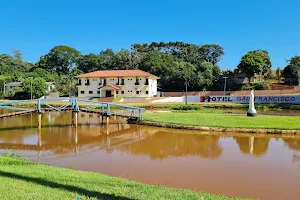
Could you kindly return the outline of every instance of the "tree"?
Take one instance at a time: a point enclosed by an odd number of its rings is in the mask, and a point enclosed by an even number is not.
[[[280,68],[278,67],[276,70],[276,75],[278,82],[279,84],[281,79],[282,73],[282,72]]]
[[[35,68],[33,71],[29,72],[26,73],[26,76],[29,77],[37,78],[39,77],[45,79],[45,81],[52,82],[57,80],[58,78],[58,74],[55,72],[49,72],[46,70],[42,68]]]
[[[41,59],[38,65],[43,68],[50,71],[54,71],[58,73],[59,75],[62,74],[67,74],[70,70],[74,68],[77,61],[77,60],[81,54],[80,52],[73,48],[72,47],[60,45],[61,46],[55,46],[55,47],[51,49],[49,53],[41,57]]]
[[[76,85],[77,81],[73,78],[76,76],[83,73],[82,71],[77,68],[75,68],[67,74],[65,75],[61,75],[56,81],[56,88],[55,88],[60,94],[60,96],[71,96],[75,95],[74,92],[77,91]]]
[[[26,78],[22,83],[23,90],[26,94],[27,98],[29,98],[31,94],[31,88],[32,90],[32,94],[34,98],[39,98],[45,95],[46,94],[46,90],[47,86],[45,79],[41,78],[36,78],[30,79],[32,78]]]
[[[139,65],[140,59],[140,58],[137,52],[135,51],[131,51],[124,49],[122,49],[122,50],[116,53],[115,56],[115,63],[116,69],[137,69]]]
[[[13,49],[14,57],[15,59],[21,62],[23,61],[23,56],[21,50],[17,49]]]
[[[219,67],[218,66],[214,66],[211,62],[203,62],[198,68],[197,78],[198,82],[198,87],[202,89],[205,88],[207,88],[213,85],[213,81],[217,79],[221,73],[221,71]]]
[[[238,66],[237,67],[239,71],[240,72],[245,73],[249,80],[249,83],[251,78],[255,73],[260,73],[267,74],[270,70],[272,65],[267,51],[263,50],[253,50],[255,51],[250,51],[242,57],[242,58]]]
[[[0,54],[0,75],[10,75],[16,72],[23,73],[30,70],[30,69],[34,67],[34,64],[26,62],[22,62],[17,60],[11,56],[6,54]]]
[[[91,72],[93,71],[105,69],[103,65],[102,64],[101,56],[96,54],[86,54],[88,55],[83,55],[79,57],[77,63],[78,69],[85,73]]]
[[[288,59],[289,64],[285,67],[289,67],[291,72],[296,76],[299,77],[300,69],[300,56],[296,56],[292,57],[289,61]]]
[[[101,59],[101,67],[104,69],[115,69],[117,68],[115,60],[116,60],[115,55],[115,54],[112,49],[107,49],[103,51],[102,50],[99,54]]]

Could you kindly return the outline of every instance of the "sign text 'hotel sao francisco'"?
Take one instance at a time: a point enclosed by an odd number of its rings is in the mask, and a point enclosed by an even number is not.
[[[254,101],[257,103],[289,103],[300,104],[300,96],[255,96]],[[200,98],[200,102],[227,102],[244,103],[248,103],[250,97],[248,96],[201,96]]]

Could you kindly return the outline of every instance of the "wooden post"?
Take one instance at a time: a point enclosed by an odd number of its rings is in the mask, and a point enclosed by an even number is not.
[[[75,111],[78,112],[79,112],[79,106],[77,98],[75,101]]]
[[[135,109],[133,108],[131,113],[131,117],[134,117],[135,115]]]
[[[143,120],[142,111],[142,109],[139,109],[139,119],[142,120]]]
[[[43,112],[41,110],[41,101],[42,100],[38,99],[37,108],[38,113],[39,113]]]
[[[110,115],[111,114],[110,109],[110,105],[111,104],[107,103],[107,115]]]
[[[38,131],[42,130],[41,129],[42,123],[42,119],[41,121],[42,117],[40,112],[38,115]]]

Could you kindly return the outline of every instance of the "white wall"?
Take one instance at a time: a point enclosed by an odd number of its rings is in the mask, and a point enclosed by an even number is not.
[[[119,85],[117,85],[118,79],[118,77],[107,77],[106,80],[107,84],[109,84],[117,86],[121,88],[118,92],[117,96],[120,97],[151,97],[157,94],[157,80],[155,79],[149,79],[149,85],[145,85],[146,79],[146,77],[138,77],[140,85],[135,85],[136,81],[136,77],[124,77],[124,85],[121,85],[121,82],[122,78],[119,78]],[[85,84],[87,79],[85,78],[81,78],[81,86],[78,86],[78,95],[80,98],[89,97],[100,97],[100,94],[98,94],[99,88],[102,85],[99,85],[100,81],[103,85],[103,78],[89,78],[90,82],[90,86],[86,86]],[[101,97],[105,96],[105,94],[101,94]],[[84,94],[81,94],[81,91],[84,91]],[[92,94],[89,94],[89,91],[92,91]],[[139,91],[139,94],[136,93],[136,91]],[[124,91],[124,94],[122,94],[122,91]],[[148,94],[146,94],[146,91],[148,91]],[[105,90],[102,91],[105,93]]]
[[[186,100],[185,96],[181,96],[183,97],[172,97],[156,100],[151,102],[156,103],[172,102],[185,102]],[[194,103],[198,102],[199,104],[200,100],[200,96],[187,96],[187,101],[190,102],[196,102]]]

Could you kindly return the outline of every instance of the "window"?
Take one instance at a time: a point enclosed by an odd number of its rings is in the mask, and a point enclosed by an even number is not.
[[[97,91],[97,94],[100,94],[100,91]]]
[[[146,91],[146,95],[147,94],[150,92]]]
[[[116,91],[116,94],[118,94],[118,91]]]
[[[121,91],[121,94],[124,94],[124,91]]]
[[[136,91],[136,94],[139,94],[140,92],[141,91]]]
[[[81,90],[81,94],[84,94],[86,92],[82,91]]]
[[[93,91],[89,91],[89,94],[93,94]]]

